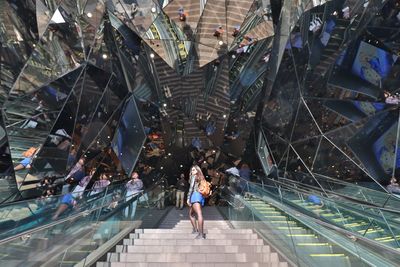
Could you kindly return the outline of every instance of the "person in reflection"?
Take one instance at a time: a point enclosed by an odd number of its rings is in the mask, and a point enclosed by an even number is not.
[[[140,180],[139,175],[136,171],[131,174],[131,180],[128,181],[125,186],[126,190],[125,200],[127,202],[142,191],[143,187],[143,183],[141,179]],[[136,200],[125,208],[124,213],[125,218],[129,218],[133,219],[135,214],[137,204],[138,200]]]
[[[89,174],[80,180],[78,184],[74,189],[72,192],[75,198],[81,198],[86,188],[90,181],[96,170],[97,169],[92,169]]]
[[[176,192],[176,209],[183,209],[184,203],[184,197],[185,193],[188,189],[188,183],[185,178],[185,174],[183,172],[180,176],[180,177],[177,182],[176,187],[177,191]]]
[[[387,190],[391,193],[393,193],[400,194],[400,186],[395,177],[392,177],[390,181],[390,183],[387,187]]]
[[[183,7],[180,7],[178,10],[179,21],[180,20],[182,22],[186,21],[186,15],[184,11]]]
[[[67,193],[69,194],[66,194],[62,197],[61,202],[56,212],[53,216],[52,219],[55,220],[66,211],[68,210],[72,210],[77,204],[77,202],[74,197],[72,193]]]
[[[205,200],[203,196],[199,191],[199,187],[201,180],[205,179],[203,174],[199,166],[193,165],[190,172],[190,184],[187,201],[188,206],[190,207],[189,212],[189,216],[193,229],[193,233],[198,233],[195,239],[205,239],[206,237],[204,233],[204,221],[202,213],[202,206],[204,206]],[[196,216],[197,218],[197,225],[196,222]]]
[[[94,183],[92,187],[92,192],[91,190],[90,195],[94,195],[99,193],[103,191],[104,191],[105,188],[111,183],[108,178],[107,174],[104,173],[100,175],[100,179]]]
[[[221,37],[221,36],[224,32],[224,30],[222,26],[221,25],[219,26],[215,29],[215,31],[213,35],[214,36],[218,38]]]
[[[37,151],[37,148],[33,147],[32,147],[25,151],[26,152],[22,153],[23,159],[19,164],[14,167],[14,171],[17,171],[25,169],[30,169],[32,160]]]

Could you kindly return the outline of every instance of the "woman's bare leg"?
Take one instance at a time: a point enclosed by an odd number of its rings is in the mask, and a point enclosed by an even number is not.
[[[192,206],[192,210],[193,208],[197,216],[198,224],[198,229],[200,234],[204,234],[204,230],[203,232],[204,226],[204,222],[202,212],[201,204],[199,203],[194,203]]]
[[[194,215],[193,205],[192,205],[189,210],[189,218],[191,222],[193,229],[193,231],[197,231],[199,229],[196,226],[196,219]]]

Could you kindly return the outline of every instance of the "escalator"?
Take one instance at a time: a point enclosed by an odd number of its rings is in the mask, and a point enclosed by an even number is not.
[[[330,198],[320,196],[321,192],[311,188],[307,189],[304,187],[294,188],[275,181],[273,182],[282,188],[278,191],[288,204],[306,211],[310,215],[318,218],[361,236],[395,249],[400,250],[400,221],[398,220],[400,214],[394,210],[376,207],[360,201],[356,201],[350,198],[343,197],[339,195],[327,192]],[[324,205],[314,205],[309,199],[309,195],[318,195]],[[273,187],[264,187],[269,193],[273,193]]]
[[[7,232],[8,236],[0,239],[0,266],[74,266],[99,249],[103,250],[109,246],[114,246],[116,241],[122,238],[144,223],[151,225],[160,221],[169,209],[157,210],[156,205],[160,201],[158,185],[129,199],[125,199],[123,191],[114,191],[97,199],[98,203],[89,203],[78,211],[69,213],[55,221],[49,220],[44,220],[27,230],[13,233]],[[165,190],[165,198],[169,197],[170,192]],[[45,215],[51,218],[50,214]]]
[[[256,185],[249,185],[248,189],[241,193],[231,189],[225,190],[224,196],[231,204],[224,212],[235,228],[245,228],[253,224],[258,232],[262,235],[280,251],[287,255],[294,256],[291,260],[300,266],[395,266],[400,253],[389,248],[385,248],[375,242],[358,241],[351,231],[342,231],[335,226],[326,223],[319,218],[314,218],[293,206],[288,206],[287,202]],[[324,216],[330,217],[333,211],[329,210],[321,210]],[[359,222],[352,222],[348,227],[366,226]],[[321,208],[307,203],[307,207],[316,210]],[[381,255],[391,255],[386,258]],[[371,229],[370,234],[375,233]],[[370,246],[375,247],[372,251]]]

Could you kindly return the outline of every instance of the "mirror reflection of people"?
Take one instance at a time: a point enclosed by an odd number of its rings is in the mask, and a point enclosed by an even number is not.
[[[181,209],[182,211],[184,204],[184,197],[185,193],[188,189],[188,182],[186,181],[185,174],[181,173],[180,177],[177,182],[176,187],[177,191],[176,192],[176,209]]]
[[[127,202],[142,191],[143,187],[143,183],[141,179],[139,178],[139,174],[136,172],[132,172],[131,176],[131,180],[128,181],[125,186],[126,190],[125,200]],[[124,212],[124,216],[127,218],[129,217],[133,219],[135,214],[137,204],[138,200],[136,200],[125,208]]]
[[[107,174],[104,173],[100,175],[100,179],[93,184],[92,190],[90,193],[90,195],[94,195],[103,192],[106,187],[111,183],[108,178]]]
[[[21,155],[24,157],[23,160],[20,161],[19,164],[14,167],[14,171],[17,171],[25,169],[30,169],[32,160],[37,151],[37,148],[33,147],[30,148]]]
[[[393,193],[400,194],[400,186],[396,178],[394,177],[392,177],[390,181],[390,183],[387,187],[387,190],[391,193]]]
[[[77,202],[75,199],[75,198],[72,193],[67,193],[69,194],[66,194],[62,197],[61,202],[56,212],[53,216],[52,219],[54,220],[56,219],[66,211],[69,209],[73,209],[77,204]]]
[[[188,194],[187,203],[190,208],[189,212],[189,216],[193,229],[193,233],[199,233],[194,239],[204,239],[207,237],[204,233],[204,221],[202,213],[202,206],[204,206],[205,200],[203,196],[199,191],[199,186],[202,179],[205,179],[203,174],[199,166],[195,165],[191,167],[190,176],[190,185]],[[196,221],[196,216],[197,218],[197,224]]]

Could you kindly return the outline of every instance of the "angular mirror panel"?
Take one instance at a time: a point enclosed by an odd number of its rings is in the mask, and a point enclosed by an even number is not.
[[[0,197],[0,203],[12,201],[13,199],[9,197],[14,195],[18,190],[14,172],[13,164],[11,156],[10,149],[8,141],[6,129],[3,121],[3,117],[0,112],[0,188],[1,192]]]
[[[322,133],[313,117],[310,113],[310,108],[306,105],[304,100],[300,102],[300,104],[299,109],[297,115],[296,121],[294,125],[293,131],[291,135],[291,142],[300,141],[298,140],[308,139],[322,134]]]
[[[113,138],[112,145],[114,151],[120,160],[123,168],[128,175],[132,172],[140,153],[146,137],[137,107],[135,101],[136,100],[132,97],[126,102],[124,110],[117,129],[116,133]]]
[[[18,77],[21,70],[30,56],[35,46],[38,39],[38,32],[35,11],[35,4],[31,1],[16,1],[14,4],[4,0],[0,2],[2,7],[1,9],[0,24],[2,30],[0,32],[0,38],[2,45],[0,48],[0,52],[1,56],[0,61],[1,63],[0,74],[2,81],[2,85],[0,88],[0,104],[4,102],[15,81]],[[24,16],[18,16],[22,13],[27,14]]]
[[[71,91],[65,100],[61,111],[58,116],[43,144],[32,160],[31,166],[19,189],[22,191],[36,188],[37,183],[46,176],[54,176],[59,177],[66,174],[66,167],[75,163],[75,154],[74,149],[71,149],[71,145],[73,137],[73,131],[75,123],[77,111],[76,107],[78,107],[82,89],[82,84],[85,70],[83,68],[61,79],[64,87],[70,88]],[[70,78],[74,76],[74,80]]]
[[[292,147],[296,152],[302,160],[304,164],[305,165],[311,170],[313,170],[313,167],[317,151],[321,141],[322,136],[315,136],[317,137],[312,137],[308,139],[292,143]]]
[[[199,23],[197,28],[195,40],[196,44],[196,50],[199,57],[200,67],[214,60],[220,55],[227,53],[227,36],[228,34],[226,22],[226,0],[208,0],[203,11],[202,16]],[[213,18],[212,22],[209,18]]]
[[[90,124],[96,114],[95,113],[100,101],[103,94],[111,77],[109,73],[103,71],[93,66],[88,65],[86,69],[81,96],[79,104],[77,116],[77,120],[75,125],[74,136],[77,137],[76,142],[72,142],[77,151],[78,158],[80,157],[82,150],[82,146],[86,146],[92,142],[90,133],[94,131],[94,129],[91,129]]]
[[[339,180],[353,183],[356,182],[369,182],[373,181],[369,175],[363,170],[363,166],[358,166],[340,150],[326,139],[324,137],[320,144],[315,161],[313,168],[313,172],[317,174],[325,175]]]
[[[51,19],[53,15],[53,12],[41,1],[43,0],[37,0],[36,3],[36,16],[38,31],[38,35],[41,37],[43,35],[47,28],[47,26]]]
[[[172,68],[177,69],[178,73],[182,73],[186,63],[190,49],[192,45],[192,42],[188,42],[171,40],[147,40],[143,40],[148,44],[151,49],[160,57]]]
[[[371,175],[373,177],[379,182],[384,183],[388,181],[397,168],[396,153],[396,146],[398,118],[398,110],[394,111],[389,111],[380,113],[370,118],[368,122],[364,124],[362,128],[348,141],[348,144],[352,150],[360,160]]]
[[[308,97],[304,99],[310,109],[313,117],[317,123],[322,132],[328,132],[333,131],[336,129],[352,123],[348,118],[340,115],[336,112],[328,107],[325,103],[331,101],[328,97],[327,99],[321,98],[308,98]]]
[[[128,91],[122,86],[115,76],[113,76],[108,83],[107,87],[98,103],[96,111],[94,112],[86,134],[82,138],[81,146],[79,148],[83,155],[87,153],[85,151],[91,150],[94,145],[98,151],[102,145],[101,140],[106,145],[110,145],[110,139],[114,132],[117,123],[114,121],[119,119],[119,113],[122,107],[122,103],[127,95]]]
[[[184,32],[186,36],[186,40],[191,41],[196,31],[200,18],[202,12],[201,7],[201,2],[194,0],[185,1],[181,0],[175,0],[168,3],[168,5],[163,8],[163,10],[170,20],[174,22],[176,26],[180,28],[182,32]]]
[[[287,152],[289,148],[289,142],[287,142],[280,137],[280,136],[265,128],[263,128],[266,139],[268,142],[269,148],[271,152],[271,156],[275,164],[282,166],[281,162],[286,161],[287,153]]]
[[[227,37],[227,41],[228,45],[231,45],[235,38],[238,36],[244,21],[250,9],[255,1],[253,0],[246,0],[241,2],[233,1],[226,1],[226,13],[227,19],[226,23]],[[252,36],[259,38],[256,36],[254,36],[254,33],[248,33]]]
[[[76,21],[71,17],[73,14],[60,6],[54,14],[45,33],[40,41],[36,44],[35,49],[29,59],[14,86],[11,93],[15,94],[20,93],[29,93],[59,77],[79,67],[84,58],[83,49],[81,45],[80,29],[76,26]]]
[[[133,2],[128,3],[122,0],[113,0],[107,2],[107,6],[108,10],[114,14],[119,20],[123,22],[133,30],[140,36],[144,35],[150,26],[157,17],[161,9],[157,3],[152,1],[144,0],[140,0]]]

